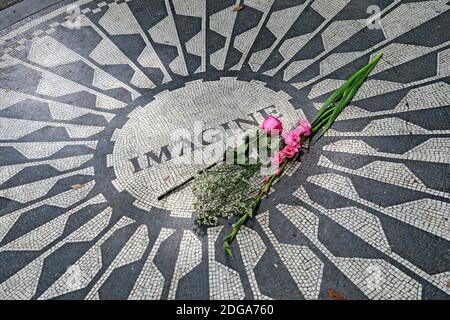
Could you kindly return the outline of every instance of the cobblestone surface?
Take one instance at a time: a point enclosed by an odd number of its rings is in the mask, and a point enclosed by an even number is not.
[[[321,0],[220,0],[81,0],[65,1],[0,32],[0,299],[331,299],[330,292],[337,292],[349,299],[450,299],[450,261],[450,36],[447,25],[450,20],[449,1]],[[299,118],[311,119],[327,96],[380,50],[385,54],[353,101],[326,136],[302,160],[291,167],[262,206],[259,215],[245,226],[232,246],[236,257],[230,260],[223,251],[222,238],[230,229],[229,223],[205,230],[196,226],[190,185],[158,202],[158,195],[208,164],[183,164],[172,158],[171,134],[180,129],[201,133],[254,128],[270,113],[282,114],[287,127]],[[381,20],[368,22],[372,6],[381,13]],[[209,148],[205,146],[183,156],[194,157]],[[237,12],[232,9],[241,3],[245,7]],[[194,120],[203,121],[200,130]],[[215,160],[211,153],[206,162]]]

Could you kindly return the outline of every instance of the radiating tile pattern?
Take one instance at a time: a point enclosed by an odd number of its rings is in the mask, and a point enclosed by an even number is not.
[[[253,295],[253,299],[258,300],[262,300],[271,299],[271,298],[261,293],[256,277],[255,268],[265,252],[267,250],[265,245],[261,238],[257,232],[247,227],[243,226],[241,232],[237,234],[237,239],[242,257],[243,263],[245,267],[248,277],[249,282]]]
[[[113,271],[128,264],[130,264],[141,259],[148,244],[148,237],[147,228],[145,225],[141,225],[133,235],[123,247],[119,253],[115,258],[108,268],[102,275],[99,280],[95,284],[88,294],[85,299],[90,300],[95,300],[100,298],[99,291],[101,287],[106,281],[109,277]]]
[[[270,47],[266,49],[257,52],[252,55],[249,60],[249,64],[253,71],[258,71],[260,67],[267,59],[284,36],[289,30],[304,10],[312,1],[305,1],[304,3],[296,6],[276,11],[271,13],[270,17],[267,22],[266,26],[269,31],[274,35],[276,39]]]
[[[50,299],[56,297],[85,288],[93,279],[102,267],[102,260],[101,245],[118,230],[134,222],[126,217],[124,217],[111,228],[94,244],[85,252],[81,258],[72,265],[68,266],[67,271],[48,288],[38,299]]]
[[[157,300],[161,298],[164,282],[165,281],[164,277],[158,269],[154,262],[154,259],[162,242],[163,242],[174,233],[175,229],[166,229],[162,228],[160,233],[154,245],[153,246],[144,266],[143,267],[138,279],[137,279],[131,292],[128,298],[132,300]]]
[[[180,244],[179,251],[172,279],[168,296],[168,299],[175,299],[178,285],[180,280],[189,273],[202,262],[202,243],[192,231],[186,230],[188,231],[183,231],[183,235]]]
[[[343,294],[348,299],[450,299],[450,246],[450,35],[444,26],[450,20],[449,1],[289,0],[106,0],[102,1],[78,0],[80,15],[71,15],[66,6],[70,0],[41,12],[38,16],[0,31],[0,299],[120,299],[143,300],[172,299],[329,299],[329,290]],[[231,228],[227,223],[204,230],[197,226],[190,184],[159,202],[157,196],[215,160],[211,144],[198,148],[196,139],[214,129],[253,129],[269,114],[281,114],[288,128],[299,118],[311,119],[330,93],[381,50],[385,54],[364,85],[327,135],[298,161],[289,167],[283,180],[276,184],[256,217],[241,230],[232,246],[235,258],[231,259],[223,253],[222,238]],[[180,129],[189,129],[186,153],[169,139]],[[182,161],[202,153],[208,153],[204,164],[188,165]],[[380,18],[374,26],[368,6],[379,6]],[[172,158],[172,152],[182,150],[182,157]],[[232,10],[238,5],[244,5],[241,11]]]
[[[366,295],[372,299],[404,299],[409,300],[421,298],[421,285],[395,267],[384,260],[376,259],[368,259],[357,257],[351,258],[334,256],[319,240],[319,218],[306,209],[283,205],[278,207],[295,226],[300,230],[305,230],[304,234],[317,248],[322,253],[343,273]]]
[[[307,247],[303,247],[279,243],[275,236],[270,229],[269,224],[269,216],[267,212],[260,215],[257,219],[270,239],[282,261],[286,266],[295,282],[305,298],[308,299],[318,299],[320,288],[323,269],[323,264],[317,256]]]
[[[233,29],[237,14],[233,13],[233,8],[239,5],[240,1],[236,0],[235,3],[214,14],[210,16],[210,30],[215,32],[224,38],[225,38],[225,42],[222,48],[210,54],[210,62],[212,66],[219,70],[223,70],[228,49],[230,45]]]
[[[217,261],[215,257],[216,251],[216,243],[223,228],[224,227],[213,227],[208,229],[208,260],[210,296],[210,299],[215,300],[237,300],[244,299],[245,295],[239,273],[231,268]]]
[[[108,221],[109,212],[103,211],[96,217],[65,238],[43,253],[1,284],[1,292],[3,297],[7,299],[31,299],[34,295],[38,285],[39,279],[39,274],[41,274],[46,258],[65,245],[72,242],[89,241],[94,237],[96,233],[101,231],[106,225]],[[6,250],[13,250],[17,248],[6,248]],[[31,249],[40,249],[31,247]]]

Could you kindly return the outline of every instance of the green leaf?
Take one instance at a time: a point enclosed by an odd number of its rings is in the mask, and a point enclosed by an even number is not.
[[[347,81],[326,101],[316,117],[313,124],[314,132],[321,130],[320,134],[316,139],[317,142],[331,127],[340,114],[353,98],[365,80],[376,65],[382,55],[380,51],[371,62],[356,73]],[[336,102],[336,104],[332,105],[330,104]],[[323,120],[328,119],[327,122]]]
[[[314,125],[311,126],[313,127],[318,125],[316,124],[319,124],[325,119],[329,117],[332,113],[334,109],[335,105],[334,103],[333,105],[329,105],[331,106],[321,115],[317,118]]]
[[[224,242],[224,250],[229,257],[232,258],[233,258],[233,254],[231,248],[228,243],[229,242]]]

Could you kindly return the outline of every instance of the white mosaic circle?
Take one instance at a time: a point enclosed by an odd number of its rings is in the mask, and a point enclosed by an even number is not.
[[[277,92],[267,87],[261,82],[255,80],[249,82],[230,77],[214,81],[194,81],[187,83],[184,87],[171,91],[165,91],[155,96],[155,99],[144,107],[138,107],[129,114],[127,124],[114,132],[112,139],[115,143],[114,149],[109,158],[109,165],[113,167],[117,178],[113,183],[119,191],[127,190],[135,199],[135,205],[147,211],[153,206],[169,210],[173,216],[190,217],[194,211],[192,194],[190,185],[160,201],[156,198],[167,190],[191,177],[206,166],[219,160],[225,148],[224,140],[225,132],[230,133],[227,139],[230,144],[242,135],[244,131],[256,128],[268,114],[274,114],[282,118],[286,127],[293,127],[300,117],[304,117],[303,112],[297,111],[289,101],[291,97],[283,91]]]

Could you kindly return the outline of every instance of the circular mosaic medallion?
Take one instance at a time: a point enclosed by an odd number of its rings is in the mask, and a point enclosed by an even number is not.
[[[270,113],[282,118],[287,128],[294,125],[303,113],[294,109],[290,102],[290,96],[283,92],[276,92],[257,81],[241,81],[234,78],[222,78],[216,81],[193,81],[178,89],[157,94],[152,101],[143,107],[138,107],[128,114],[127,121],[122,128],[115,130],[112,136],[114,147],[112,154],[108,156],[108,165],[113,167],[116,178],[113,183],[119,191],[127,190],[135,199],[134,205],[147,210],[154,206],[170,210],[172,215],[191,217],[193,197],[189,186],[162,201],[157,199],[163,192],[191,177],[206,166],[220,160],[226,146],[225,139],[240,138],[243,132],[256,128]]]

